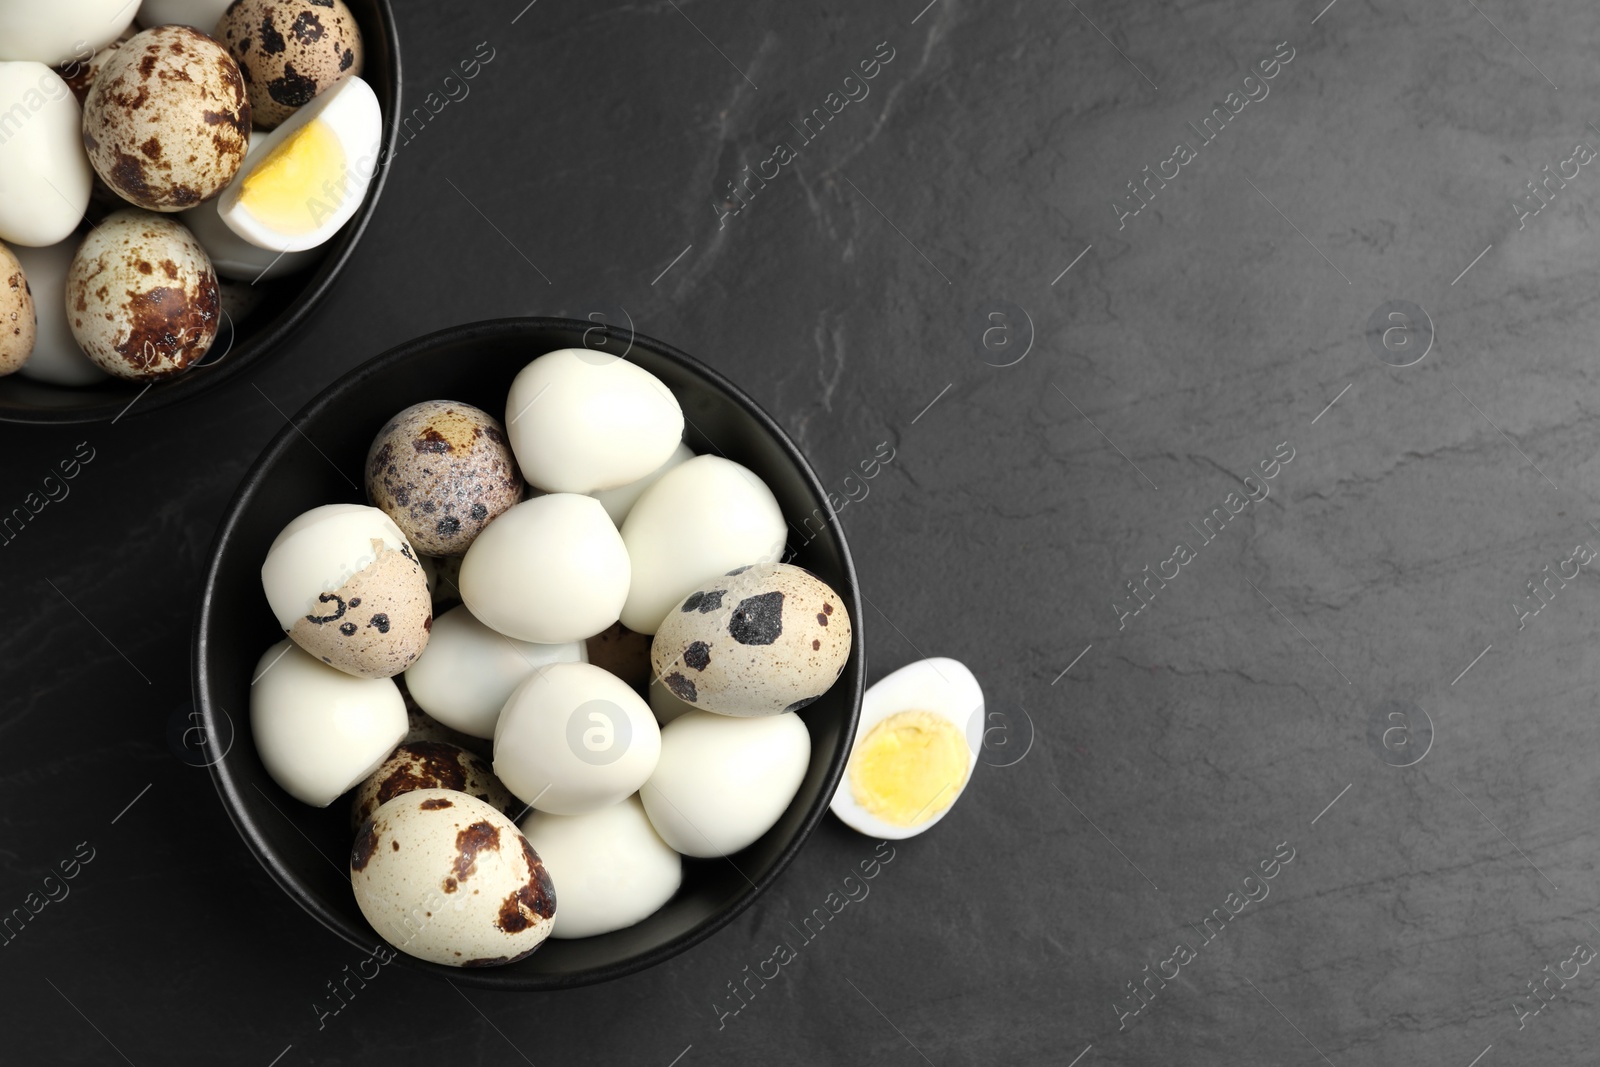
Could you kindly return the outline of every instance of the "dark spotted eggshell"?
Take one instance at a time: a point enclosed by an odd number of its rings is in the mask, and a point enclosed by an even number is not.
[[[368,452],[365,486],[371,503],[388,514],[419,553],[438,557],[461,556],[488,522],[520,501],[525,486],[499,421],[479,408],[452,401],[427,401],[402,410],[383,427]]]
[[[809,572],[791,564],[771,563],[742,568],[698,588],[671,610],[652,641],[652,669],[664,686],[680,699],[702,710],[743,717],[771,715],[802,708],[824,694],[840,676],[851,649],[852,623],[837,592]]]
[[[357,24],[343,0],[235,0],[219,19],[215,34],[237,62],[245,80],[257,126],[272,129],[343,76],[361,74],[364,47]]]
[[[447,789],[469,794],[509,815],[515,815],[524,805],[514,801],[486,760],[456,745],[438,741],[408,740],[400,745],[379,768],[358,787],[352,805],[352,827],[356,827],[372,816],[381,805],[402,794],[420,789]]]
[[[304,650],[343,672],[366,678],[390,678],[409,668],[426,646],[433,619],[431,602],[424,574],[408,546],[393,550],[377,539],[372,540],[373,559],[336,590],[319,593],[314,612],[297,618],[287,634]]]

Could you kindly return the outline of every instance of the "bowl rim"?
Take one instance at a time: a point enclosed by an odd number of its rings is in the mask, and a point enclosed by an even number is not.
[[[587,321],[542,316],[500,318],[458,324],[405,341],[364,362],[319,391],[274,436],[245,473],[224,512],[211,543],[191,640],[191,683],[194,708],[200,711],[208,752],[222,733],[209,693],[217,683],[208,670],[207,655],[222,548],[234,535],[244,504],[300,437],[299,425],[366,381],[387,373],[393,365],[442,344],[521,336],[531,330],[552,328],[602,331],[673,361],[713,387],[746,412],[779,447],[817,499],[826,502],[828,495],[807,458],[783,428],[747,393],[717,371],[679,349],[628,328],[598,327]],[[858,576],[842,525],[832,520],[820,535],[834,540],[844,577],[840,592],[854,621],[852,654],[861,664],[847,697],[849,714],[841,729],[841,743],[826,769],[823,786],[792,838],[784,844],[772,864],[728,905],[683,933],[650,950],[618,962],[565,975],[514,976],[508,969],[447,968],[397,952],[396,957],[413,967],[456,982],[511,991],[552,991],[608,982],[652,967],[708,939],[752,905],[786,870],[827,815],[850,755],[865,690],[866,662]],[[243,787],[219,755],[206,765],[225,811],[250,852],[284,892],[334,934],[363,951],[370,951],[376,931],[356,931],[272,853],[243,802]],[[249,725],[228,718],[233,744]]]
[[[380,139],[378,163],[360,208],[335,237],[334,245],[309,274],[308,282],[290,308],[251,334],[244,358],[234,362],[232,348],[216,364],[199,363],[190,370],[167,378],[148,381],[130,398],[52,408],[0,408],[0,423],[27,425],[75,425],[118,421],[124,414],[143,415],[183,402],[234,379],[242,366],[260,367],[264,361],[279,356],[312,312],[321,305],[341,275],[346,264],[363,237],[381,195],[398,148],[398,137],[404,112],[401,50],[390,0],[371,0],[386,60],[391,70],[393,102]],[[40,382],[41,386],[71,392],[76,387]],[[129,381],[130,390],[142,383]]]

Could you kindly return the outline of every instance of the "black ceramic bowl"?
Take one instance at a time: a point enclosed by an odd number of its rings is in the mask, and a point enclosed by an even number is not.
[[[527,959],[500,968],[463,970],[398,957],[439,976],[483,986],[522,990],[555,989],[609,980],[663,961],[708,936],[748,906],[785,868],[824,815],[846,763],[862,698],[864,667],[861,603],[850,553],[836,523],[816,533],[806,517],[829,515],[824,492],[803,455],[771,418],[734,385],[690,357],[660,342],[584,322],[543,318],[498,320],[456,327],[414,340],[373,359],[330,386],[279,433],[249,471],[219,527],[202,593],[193,650],[195,699],[208,740],[207,759],[224,805],[249,848],[279,885],[322,923],[365,952],[381,942],[357,908],[347,872],[351,843],[347,796],[318,811],[289,798],[268,776],[249,739],[249,679],[261,652],[282,637],[261,589],[260,566],[281,527],[306,509],[332,502],[365,502],[361,487],[367,447],[388,418],[414,402],[453,398],[501,414],[512,377],[539,353],[578,346],[621,355],[660,378],[677,396],[685,413],[687,442],[696,453],[719,453],[750,468],[770,486],[795,532],[790,547],[792,561],[816,573],[842,596],[855,624],[854,644],[844,672],[829,693],[799,713],[810,731],[813,757],[797,796],[778,823],[759,841],[728,859],[686,860],[683,887],[665,907],[634,927],[585,940],[549,940]]]
[[[201,362],[172,377],[149,383],[110,379],[90,386],[68,387],[30,380],[18,374],[0,377],[0,421],[23,423],[79,423],[115,420],[126,410],[133,416],[188,399],[260,363],[294,331],[325,296],[364,231],[380,195],[395,148],[400,119],[401,72],[399,50],[389,0],[345,0],[360,27],[365,51],[363,75],[377,96],[384,117],[380,160],[358,213],[324,246],[324,255],[311,269],[262,283],[261,303],[234,329],[226,320],[211,351]]]

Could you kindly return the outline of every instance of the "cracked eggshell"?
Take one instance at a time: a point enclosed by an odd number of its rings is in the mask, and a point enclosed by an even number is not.
[[[132,22],[139,5],[127,0],[0,0],[0,60],[27,60],[49,65],[64,65],[84,52],[90,54],[116,40]]]
[[[0,62],[0,115],[6,119],[0,130],[0,239],[12,245],[47,246],[64,240],[74,232],[88,207],[93,177],[81,138],[81,110],[59,73],[38,62]],[[0,43],[7,39],[0,16]]]
[[[420,708],[441,724],[478,738],[492,738],[502,709],[515,688],[539,667],[558,662],[586,662],[584,643],[536,644],[507,637],[478,621],[463,604],[435,619],[426,649],[405,673],[407,689]]]
[[[250,698],[250,725],[257,753],[273,781],[298,800],[316,807],[325,807],[373,772],[406,734],[408,726],[406,708],[398,687],[390,679],[363,679],[329,668],[285,639],[267,650],[255,668]]]
[[[561,906],[551,936],[560,940],[594,936],[631,926],[655,912],[673,896],[682,882],[682,860],[653,829],[637,796],[631,796],[617,804],[582,815],[564,816],[534,811],[523,820],[521,828],[561,890]]]
[[[215,23],[214,35],[235,59],[246,83],[255,125],[271,130],[344,76],[362,73],[364,50],[358,25],[343,0],[235,0]]]
[[[37,331],[37,320],[34,302],[24,270],[19,260],[4,244],[0,244],[0,375],[7,375],[20,369],[29,358],[35,346]]]
[[[395,947],[419,959],[456,967],[489,967],[515,962],[537,949],[550,934],[556,912],[556,892],[540,858],[513,822],[491,805],[466,794],[442,789],[422,789],[400,795],[384,804],[358,829],[350,860],[351,881],[358,906],[372,927]]]
[[[93,168],[114,192],[137,206],[161,213],[188,209],[219,194],[229,184],[245,158],[251,127],[251,112],[239,68],[227,51],[211,38],[185,26],[166,26],[143,31],[118,47],[104,63],[91,86],[83,108],[82,138]]]
[[[695,710],[678,717],[661,730],[661,755],[655,771],[639,793],[652,825],[668,845],[683,855],[706,858],[730,855],[755,842],[775,824],[792,801],[804,777],[810,758],[810,736],[803,722],[793,713],[751,718],[736,718]]]
[[[461,564],[459,586],[460,597],[477,619],[506,636],[542,644],[561,644],[594,636],[615,623],[628,595],[630,576],[629,553],[601,505],[591,497],[567,493],[550,493],[513,506],[485,528],[473,542]]]
[[[351,828],[357,828],[383,804],[405,793],[421,789],[447,789],[471,795],[506,814],[522,809],[493,773],[488,761],[456,745],[437,741],[408,741],[400,744],[379,767],[360,784],[356,791],[351,810]]]
[[[332,504],[313,509],[292,520],[275,539],[262,566],[263,589],[280,626],[301,648],[341,671],[364,677],[390,677],[408,668],[426,646],[433,617],[426,579],[408,542],[388,516],[376,508],[352,504]]]
[[[781,558],[788,528],[772,491],[749,469],[719,456],[701,455],[668,471],[642,494],[620,529],[633,572],[620,617],[624,625],[639,633],[654,634],[673,607],[700,584],[737,567]]]
[[[738,569],[698,588],[669,613],[652,642],[652,670],[676,697],[704,710],[735,716],[759,716],[799,710],[822,696],[840,676],[851,650],[852,626],[842,600],[832,588],[805,569],[788,564],[772,563]]]
[[[532,485],[545,491],[583,494],[620,487],[644,478],[666,463],[682,440],[684,418],[678,400],[656,376],[627,361],[585,349],[561,349],[538,357],[519,372],[508,393],[506,419],[511,444],[523,473]]]
[[[440,400],[420,403],[404,409],[389,420],[373,441],[366,460],[366,489],[369,500],[393,519],[418,552],[437,557],[461,556],[487,524],[521,500],[524,485],[500,423],[486,412],[469,404]]]
[[[190,367],[209,351],[220,325],[221,298],[217,279],[205,252],[188,230],[171,218],[129,208],[112,214],[90,231],[78,249],[67,272],[66,307],[73,338],[84,353],[103,370],[122,379],[143,380],[172,376]]]
[[[660,730],[646,702],[625,683],[598,667],[584,663],[561,663],[540,668],[527,678],[508,699],[498,721],[494,742],[494,770],[513,794],[539,810],[565,815],[581,814],[614,804],[638,790],[654,771],[660,752]]]

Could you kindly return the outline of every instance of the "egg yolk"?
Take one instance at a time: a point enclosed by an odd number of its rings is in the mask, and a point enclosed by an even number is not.
[[[907,710],[890,715],[875,725],[859,743],[850,765],[849,776],[854,799],[865,811],[893,825],[905,828],[923,823],[948,810],[964,784],[968,770],[970,751],[962,733],[946,718],[924,710]]]
[[[312,231],[325,219],[333,215],[347,191],[339,182],[346,173],[344,152],[339,139],[324,122],[311,121],[275,147],[243,180],[239,202],[265,226],[278,233],[297,235]]]

